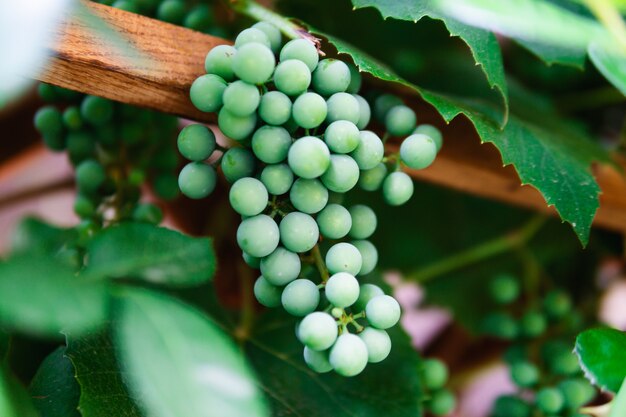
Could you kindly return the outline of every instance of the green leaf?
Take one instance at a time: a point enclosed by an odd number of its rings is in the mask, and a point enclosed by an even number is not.
[[[190,237],[169,229],[157,227],[146,223],[125,223],[104,230],[93,238],[87,248],[87,266],[85,272],[88,276],[114,278],[132,278],[141,279],[152,283],[179,286],[195,285],[208,281],[215,273],[216,261],[210,239]]]
[[[7,332],[4,329],[0,328],[0,362],[4,360],[9,350],[11,341],[11,335]]]
[[[45,358],[31,382],[29,390],[35,407],[39,412],[42,417],[81,417],[78,408],[80,393],[80,387],[74,376],[74,369],[71,362],[65,355],[66,346],[60,346]]]
[[[56,227],[36,218],[24,218],[16,228],[11,238],[11,247],[12,253],[16,253],[27,252],[31,253],[36,252],[46,254],[54,254],[69,243],[76,240],[77,234],[75,228],[62,228]]]
[[[591,60],[599,71],[624,95],[626,95],[626,55],[621,51],[616,50],[605,44],[597,42],[592,42],[589,46],[588,52]]]
[[[576,342],[575,351],[579,358],[579,361],[588,379],[594,384],[603,389],[609,390],[613,392],[617,392],[626,377],[626,333],[614,329],[606,328],[599,328],[586,331],[578,335]]]
[[[0,306],[0,322],[10,328],[30,333],[47,336],[58,336],[61,331],[79,333],[100,326],[106,317],[108,308],[107,283],[88,281],[76,276],[70,268],[51,259],[41,256],[23,256],[15,257],[0,265],[0,292],[2,299]]]
[[[621,417],[626,415],[626,379],[625,379],[619,391],[616,396],[613,400],[611,404],[611,408],[610,412],[609,417]]]
[[[38,417],[38,413],[31,403],[28,393],[18,382],[5,368],[0,366],[0,416],[5,417]]]
[[[220,328],[205,316],[189,306],[168,297],[144,291],[129,291],[120,296],[120,309],[115,329],[116,340],[122,365],[129,378],[130,387],[141,400],[147,414],[154,417],[197,417],[228,416],[255,417],[268,415],[267,407],[241,352]]]
[[[116,360],[115,351],[108,330],[101,333],[92,333],[79,338],[68,334],[66,353],[72,363],[75,370],[76,379],[80,386],[80,392],[79,409],[82,417],[109,417],[113,416],[128,417],[143,417],[134,399],[127,389],[126,375],[120,369]]]

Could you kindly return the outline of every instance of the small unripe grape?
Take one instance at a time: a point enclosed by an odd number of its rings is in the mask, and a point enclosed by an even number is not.
[[[415,169],[423,169],[431,165],[437,154],[436,143],[429,137],[422,134],[414,134],[403,140],[400,149],[400,156],[402,161],[409,167]]]
[[[179,25],[183,21],[186,11],[185,3],[180,0],[164,0],[159,6],[157,10],[157,18],[162,21]]]
[[[582,378],[575,378],[569,379],[563,381],[558,384],[559,389],[563,395],[565,404],[566,407],[571,410],[575,410],[591,401],[596,395],[595,389],[591,385],[589,382]]]
[[[253,155],[248,149],[233,147],[224,153],[221,162],[221,166],[223,173],[227,180],[232,183],[241,178],[252,176],[255,169],[255,160]]]
[[[247,116],[236,116],[225,108],[223,108],[219,111],[218,118],[218,125],[223,134],[235,140],[242,140],[248,137],[254,130],[256,126],[256,114],[254,113]]]
[[[346,91],[350,83],[350,71],[347,65],[342,61],[334,59],[322,59],[317,65],[313,73],[312,84],[314,89],[321,95],[329,96],[335,93]]]
[[[269,165],[264,168],[261,173],[261,180],[271,195],[282,195],[289,191],[294,181],[294,175],[288,165],[284,164],[277,164],[275,165]]]
[[[309,214],[313,214],[319,212],[326,206],[328,199],[328,190],[318,179],[308,179],[298,178],[293,184],[290,191],[290,201],[297,210]]]
[[[260,265],[261,272],[267,281],[272,284],[278,286],[283,286],[296,279],[300,273],[301,269],[301,262],[299,256],[295,253],[290,251],[280,246],[269,255],[261,260]]]
[[[270,47],[275,54],[280,48],[282,41],[282,36],[280,30],[274,25],[270,23],[263,21],[259,21],[251,27],[261,30],[265,34],[270,42]]]
[[[321,373],[325,373],[331,371],[333,368],[329,361],[328,356],[328,352],[324,351],[324,352],[315,351],[306,347],[304,349],[304,358],[305,362],[310,368],[316,372]]]
[[[297,96],[306,92],[311,82],[311,73],[306,64],[300,60],[294,59],[289,59],[291,60],[281,61],[276,67],[273,79],[277,90],[289,96]]]
[[[356,149],[359,143],[359,130],[354,123],[344,120],[338,120],[331,123],[326,129],[324,133],[324,140],[331,151],[341,154],[349,153]]]
[[[76,167],[76,182],[79,190],[89,193],[95,192],[104,182],[106,179],[106,173],[103,166],[96,160],[89,159],[82,162]]]
[[[352,220],[349,211],[344,207],[338,204],[329,204],[318,214],[316,220],[318,224],[320,232],[324,237],[331,239],[339,239],[345,237],[351,228]],[[359,272],[358,270],[355,275]]]
[[[359,143],[354,151],[350,154],[358,164],[360,170],[366,170],[371,169],[381,163],[384,156],[384,146],[380,138],[374,133],[370,131],[361,131],[359,135]]]
[[[278,245],[280,237],[279,229],[274,220],[270,217],[266,215],[261,214],[256,216],[248,218],[242,221],[237,231],[237,241],[240,248],[245,252],[252,256],[261,258],[266,256],[273,252]]]
[[[542,357],[548,368],[553,374],[558,375],[568,376],[577,374],[580,370],[577,357],[572,351],[572,349],[570,345],[561,340],[550,340],[543,345],[541,351]]]
[[[349,93],[354,94],[358,93],[361,87],[362,81],[362,77],[360,73],[358,68],[354,65],[349,63],[346,63],[350,71],[351,80],[346,91]]]
[[[319,238],[319,230],[316,222],[310,215],[298,212],[293,212],[285,216],[280,223],[280,238],[284,246],[292,252],[300,253],[310,251],[315,245]]]
[[[230,83],[225,90],[223,96],[223,104],[224,108],[234,115],[241,117],[248,116],[255,112],[259,105],[260,101],[260,94],[257,87],[240,80]]]
[[[362,372],[366,367],[368,360],[368,352],[364,341],[357,336],[349,333],[345,333],[338,337],[330,351],[329,360],[334,370],[339,374],[347,377],[354,376]]]
[[[387,176],[383,182],[383,196],[388,205],[398,206],[407,202],[413,194],[414,190],[413,180],[404,172],[393,172]]]
[[[61,99],[60,95],[57,90],[58,87],[53,86],[42,82],[37,85],[37,92],[40,98],[45,102],[49,103],[57,101]]]
[[[269,47],[256,42],[247,43],[242,46],[236,45],[237,49],[237,53],[233,59],[233,63],[232,67],[235,75],[245,82],[252,84],[261,84],[267,81],[273,74],[275,66],[275,58],[273,53]],[[249,30],[259,30],[255,29],[246,29]]]
[[[79,130],[83,126],[83,122],[81,114],[79,108],[76,106],[70,106],[64,111],[62,116],[63,120],[63,124],[70,130]]]
[[[74,211],[79,217],[83,218],[87,218],[91,217],[95,214],[96,208],[94,203],[91,198],[81,194],[77,194],[73,207]]]
[[[262,120],[270,125],[282,125],[290,119],[291,115],[292,103],[288,96],[278,91],[271,91],[264,94],[261,98],[258,111],[259,116]]]
[[[558,290],[554,290],[546,294],[543,302],[544,306],[544,309],[549,317],[557,319],[563,317],[571,311],[572,307],[572,303],[569,295],[562,291]]]
[[[513,339],[518,335],[519,331],[516,321],[509,315],[505,313],[492,313],[483,319],[482,328],[484,333],[488,335],[504,339]]]
[[[238,49],[247,44],[254,43],[259,43],[269,48],[271,47],[271,43],[268,37],[264,31],[259,28],[247,28],[239,33],[235,40],[235,48]]]
[[[543,334],[547,327],[547,320],[543,314],[535,311],[528,311],[521,317],[520,322],[521,333],[525,336],[530,338],[534,338],[539,336]]]
[[[443,143],[443,137],[441,132],[434,126],[427,124],[418,125],[413,132],[415,134],[422,134],[427,136],[431,138],[435,144],[438,152],[441,148]]]
[[[401,312],[398,302],[393,297],[386,295],[383,295],[372,298],[366,305],[366,318],[372,326],[381,329],[386,329],[392,327],[399,321]]]
[[[330,164],[330,153],[325,143],[318,138],[309,136],[298,139],[294,142],[290,148],[288,154],[288,163],[293,172],[297,175],[303,178],[310,179],[316,178],[322,175],[328,168]]]
[[[313,43],[305,39],[296,39],[290,41],[284,45],[280,53],[280,61],[285,61],[291,59],[297,59],[305,63],[311,72],[315,70],[319,60],[319,55],[317,49]]]
[[[362,266],[362,256],[356,247],[348,243],[343,242],[333,245],[327,252],[325,259],[326,265],[330,273],[335,274],[339,272],[346,272],[354,276],[358,274]]]
[[[542,389],[537,393],[536,398],[536,403],[538,408],[547,414],[558,414],[563,408],[565,401],[564,397],[562,393],[559,389],[551,387],[547,387]]]
[[[319,290],[316,284],[307,279],[296,279],[287,285],[283,291],[281,298],[281,301],[284,308],[289,314],[300,317],[305,316],[313,311],[317,308],[320,299]]]
[[[184,167],[179,174],[178,183],[181,192],[191,199],[200,199],[209,195],[215,188],[217,181],[217,176],[213,167],[209,165],[199,162],[191,162]]]
[[[358,336],[364,341],[367,348],[368,356],[368,362],[373,363],[377,363],[383,361],[389,354],[391,350],[391,339],[385,330],[381,330],[370,327],[366,327]]]
[[[63,117],[59,110],[52,106],[44,106],[37,111],[34,118],[34,124],[36,129],[43,135],[60,135],[63,130]]]
[[[254,293],[256,298],[259,303],[265,306],[270,308],[277,307],[281,305],[281,300],[282,288],[273,285],[267,281],[265,277],[262,274],[256,281],[254,285]]]
[[[70,132],[67,136],[67,149],[72,163],[77,164],[88,158],[93,157],[95,153],[95,142],[93,137],[84,131],[79,131],[75,132]],[[44,140],[46,140],[46,136],[44,136]]]
[[[387,175],[388,171],[386,165],[382,163],[380,163],[373,168],[365,171],[361,171],[358,184],[363,190],[368,191],[375,191],[379,189]]]
[[[508,274],[502,274],[495,277],[488,285],[489,293],[493,300],[501,304],[507,304],[516,300],[520,295],[521,290],[519,281],[515,277]]]
[[[456,399],[454,395],[449,390],[445,389],[441,389],[431,394],[431,397],[428,403],[428,408],[431,413],[436,416],[444,416],[449,414],[455,409],[456,405]]]
[[[254,216],[264,211],[268,203],[268,193],[262,182],[254,178],[246,177],[236,181],[231,188],[229,194],[229,201],[234,210],[240,214],[246,216]]]
[[[428,359],[423,361],[422,366],[422,374],[424,379],[424,383],[426,387],[430,390],[438,390],[444,387],[448,379],[448,369],[446,365],[441,361],[437,359]]]
[[[136,5],[130,1],[128,0],[118,0],[111,4],[111,8],[112,7],[129,12],[134,13],[138,13],[139,11]]]
[[[394,95],[390,94],[381,94],[374,102],[374,114],[376,118],[379,122],[384,123],[388,112],[392,108],[396,106],[403,105],[402,100],[398,97]]]
[[[327,101],[327,107],[328,111],[326,121],[329,123],[336,121],[343,120],[351,122],[355,124],[358,123],[360,116],[360,110],[359,103],[353,95],[343,92],[332,94]]]
[[[232,81],[236,78],[232,68],[233,63],[233,59],[237,51],[233,46],[227,45],[218,45],[211,49],[211,50],[207,55],[205,61],[205,69],[208,74],[214,74],[227,81]]]
[[[215,112],[219,110],[223,103],[223,94],[227,86],[226,81],[218,75],[210,74],[199,76],[193,83],[190,89],[190,99],[195,107],[204,112]]]
[[[157,196],[162,199],[167,200],[172,200],[176,198],[180,194],[180,190],[178,186],[178,180],[177,176],[172,174],[167,173],[158,175],[154,178],[152,186]]]
[[[214,24],[214,20],[212,12],[208,5],[200,4],[192,9],[185,17],[183,22],[183,26],[201,32],[205,32],[211,28]]]
[[[281,162],[286,159],[292,142],[292,138],[287,130],[281,127],[271,126],[264,126],[256,130],[252,137],[251,147],[256,157],[263,162],[269,164],[273,164]]]
[[[365,310],[367,303],[373,298],[380,295],[385,295],[382,289],[376,285],[370,283],[361,285],[358,299],[352,307],[354,312],[360,312]]]
[[[258,269],[260,268],[260,263],[261,259],[256,257],[254,257],[244,252],[242,252],[242,257],[247,265],[251,267],[251,268]]]
[[[357,100],[359,104],[359,119],[356,125],[359,130],[364,130],[369,124],[371,117],[371,109],[368,102],[362,97],[360,95],[354,94],[354,96]]]
[[[101,126],[109,122],[113,116],[113,103],[107,99],[95,96],[86,96],[81,103],[81,114],[84,120],[96,126]]]
[[[191,124],[182,129],[178,136],[177,143],[179,152],[187,159],[197,162],[205,160],[213,153],[216,147],[216,139],[214,134],[207,126],[199,124]]]
[[[306,92],[306,93],[299,95],[294,102],[292,108],[292,116],[297,125],[305,129],[311,129],[317,127],[323,123],[327,115],[327,105],[325,100],[318,94],[311,92]]]
[[[359,291],[359,284],[356,278],[352,275],[346,272],[338,272],[331,276],[326,283],[325,292],[326,297],[331,304],[337,307],[347,307],[353,304],[358,299]]]
[[[352,226],[349,233],[349,236],[355,239],[367,239],[375,232],[377,225],[377,218],[375,212],[369,207],[365,205],[359,204],[348,208],[352,219]]]
[[[355,240],[350,242],[358,249],[362,256],[362,268],[358,275],[366,275],[373,271],[377,265],[378,261],[378,253],[376,248],[370,241],[366,240]]]
[[[524,400],[518,397],[507,395],[497,397],[492,412],[492,417],[530,417],[532,412],[530,405]]]
[[[322,174],[321,179],[323,183],[329,190],[340,193],[344,193],[354,188],[358,181],[360,173],[359,167],[355,161],[351,156],[334,154],[330,156],[330,163],[327,170]]]
[[[526,388],[534,385],[538,382],[539,378],[539,371],[536,366],[531,363],[527,362],[517,362],[512,364],[510,369],[511,373],[511,377],[514,383],[520,387]]]
[[[390,108],[385,117],[385,125],[389,134],[393,136],[403,136],[408,135],[416,128],[416,116],[414,111],[410,108],[404,105],[398,105]]]
[[[299,340],[310,349],[317,351],[322,351],[331,347],[337,338],[338,334],[338,329],[337,322],[330,314],[322,312],[314,312],[307,315],[300,323],[297,334]]]
[[[159,224],[163,219],[163,213],[161,209],[157,206],[153,204],[147,203],[142,204],[138,204],[134,209],[132,215],[133,220],[140,222],[148,223],[153,224]]]

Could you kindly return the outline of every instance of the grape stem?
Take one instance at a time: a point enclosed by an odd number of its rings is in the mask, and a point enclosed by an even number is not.
[[[311,251],[315,265],[319,272],[322,279],[322,284],[325,284],[329,278],[329,273],[327,269],[319,248],[319,245],[316,244]]]

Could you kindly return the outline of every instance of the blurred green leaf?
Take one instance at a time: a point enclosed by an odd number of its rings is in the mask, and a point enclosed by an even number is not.
[[[621,387],[615,398],[613,400],[611,404],[611,408],[610,412],[609,417],[621,417],[626,415],[626,378],[623,382]]]
[[[4,360],[5,356],[6,356],[10,346],[11,336],[9,333],[4,330],[5,329],[0,328],[0,361]]]
[[[620,331],[615,329],[605,328],[598,328],[585,331],[578,336],[576,340],[575,353],[578,355],[580,364],[584,371],[587,378],[594,384],[603,389],[617,393],[626,377],[626,333]]]
[[[127,278],[137,278],[151,283],[178,286],[196,285],[207,281],[213,276],[216,266],[216,260],[210,239],[190,237],[169,229],[157,227],[146,223],[124,223],[104,230],[95,236],[88,245],[86,275],[94,277]]]
[[[73,228],[62,228],[51,225],[38,218],[28,217],[21,220],[11,237],[11,249],[13,253],[29,252],[30,253],[36,252],[46,254],[54,254],[60,249],[77,239],[77,231]]]
[[[66,350],[65,346],[60,346],[45,358],[31,382],[29,390],[35,407],[39,412],[42,417],[82,417],[78,410],[80,394],[80,387],[74,376],[74,368],[71,362],[65,355]]]
[[[38,417],[38,413],[31,403],[28,393],[26,391],[19,383],[4,367],[0,366],[0,416],[5,417]]]
[[[623,51],[612,49],[608,46],[597,42],[594,42],[589,45],[589,57],[599,71],[624,95],[626,95],[626,53]]]

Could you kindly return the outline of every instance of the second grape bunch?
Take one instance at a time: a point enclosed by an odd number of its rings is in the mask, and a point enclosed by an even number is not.
[[[377,214],[367,205],[343,206],[344,195],[358,186],[367,191],[382,189],[384,200],[391,205],[403,205],[413,195],[413,181],[401,169],[403,165],[418,170],[432,164],[441,146],[441,133],[431,125],[417,126],[416,114],[396,96],[382,94],[374,102],[373,115],[387,129],[384,137],[404,137],[399,153],[386,154],[383,138],[368,128],[372,114],[370,103],[360,95],[361,76],[356,67],[337,59],[319,59],[319,52],[313,43],[304,38],[291,40],[283,45],[281,32],[266,21],[240,32],[233,45],[218,45],[208,53],[205,63],[206,74],[195,80],[190,91],[191,102],[201,111],[217,113],[219,130],[240,145],[229,149],[213,165],[206,162],[217,148],[215,134],[205,125],[189,125],[180,134],[178,142],[180,153],[191,161],[180,171],[179,182],[180,190],[190,198],[203,198],[212,192],[218,182],[215,166],[219,164],[226,180],[232,184],[229,196],[231,205],[243,218],[236,235],[246,263],[262,272],[253,287],[257,300],[266,307],[282,307],[290,314],[302,318],[296,329],[296,336],[304,345],[303,359],[312,370],[322,373],[333,370],[344,376],[354,376],[363,371],[367,364],[383,361],[391,351],[391,340],[386,330],[398,322],[401,314],[398,302],[376,285],[362,282],[362,277],[371,273],[378,263],[378,249],[368,240],[377,228]]]

